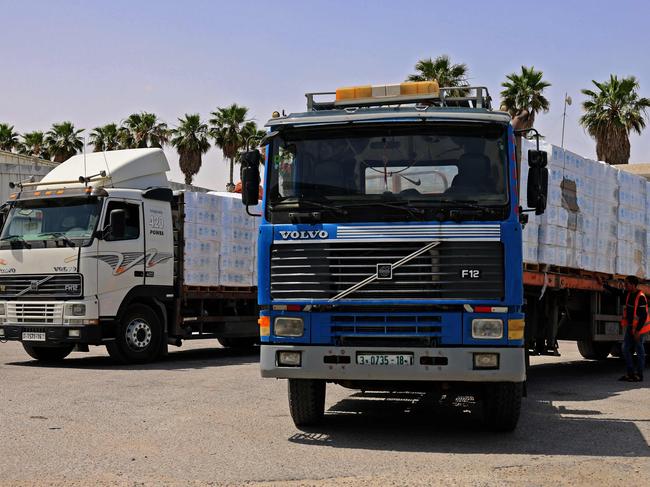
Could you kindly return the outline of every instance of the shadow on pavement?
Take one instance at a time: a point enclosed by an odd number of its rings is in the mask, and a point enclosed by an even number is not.
[[[332,406],[327,412],[323,426],[292,435],[288,440],[298,444],[377,450],[417,452],[473,453],[650,457],[650,447],[633,421],[607,417],[600,411],[572,406],[554,405],[554,401],[573,402],[602,400],[631,389],[647,387],[647,383],[626,383],[615,380],[621,373],[622,363],[613,359],[603,362],[570,362],[532,366],[529,374],[528,397],[524,399],[518,429],[512,433],[493,433],[485,429],[481,423],[480,403],[462,401],[453,407],[442,408],[428,394],[388,393],[355,393]],[[634,411],[625,411],[626,415],[634,417]]]
[[[63,369],[67,368],[97,370],[176,370],[241,365],[259,362],[259,347],[243,349],[211,348],[174,349],[170,348],[170,353],[155,363],[123,365],[114,362],[108,355],[102,356],[93,355],[89,356],[75,355],[67,358],[60,363],[48,365],[31,359],[7,363],[8,366],[47,367]]]

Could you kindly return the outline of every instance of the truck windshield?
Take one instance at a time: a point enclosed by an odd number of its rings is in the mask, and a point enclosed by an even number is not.
[[[50,241],[54,242],[61,241],[64,245],[75,246],[87,245],[91,242],[100,214],[100,204],[97,198],[85,198],[57,198],[17,201],[10,210],[0,236],[0,243],[5,244],[12,241],[29,242],[41,242],[43,247]]]
[[[504,207],[508,202],[507,179],[507,128],[503,125],[413,125],[397,127],[393,124],[344,129],[323,127],[288,131],[273,141],[267,170],[269,191],[267,213],[272,221],[282,221],[287,208],[301,206],[322,212],[326,220],[335,220],[359,208],[365,208],[364,221],[404,219],[404,209],[449,208],[487,208]],[[376,205],[380,212],[367,211]]]

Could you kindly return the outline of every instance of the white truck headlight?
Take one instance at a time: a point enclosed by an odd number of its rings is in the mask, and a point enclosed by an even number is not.
[[[65,304],[64,311],[64,316],[84,316],[86,313],[86,305],[82,303],[69,303]]]
[[[301,337],[304,333],[304,323],[302,318],[292,317],[276,317],[274,323],[274,334],[278,336],[291,337]]]
[[[499,339],[503,337],[503,321],[500,319],[493,319],[480,318],[472,320],[472,337],[475,339]]]

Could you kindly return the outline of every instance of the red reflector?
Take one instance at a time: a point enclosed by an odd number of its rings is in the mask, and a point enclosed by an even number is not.
[[[287,305],[287,311],[301,311],[302,307],[299,305]]]
[[[492,312],[492,307],[490,306],[476,306],[474,309],[475,312],[480,313],[488,313]]]

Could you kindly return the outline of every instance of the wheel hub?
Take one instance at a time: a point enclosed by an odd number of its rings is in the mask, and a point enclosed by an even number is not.
[[[138,318],[133,320],[127,325],[125,334],[127,343],[130,348],[135,351],[141,351],[148,347],[151,342],[152,334],[151,327],[146,321],[141,318]]]

